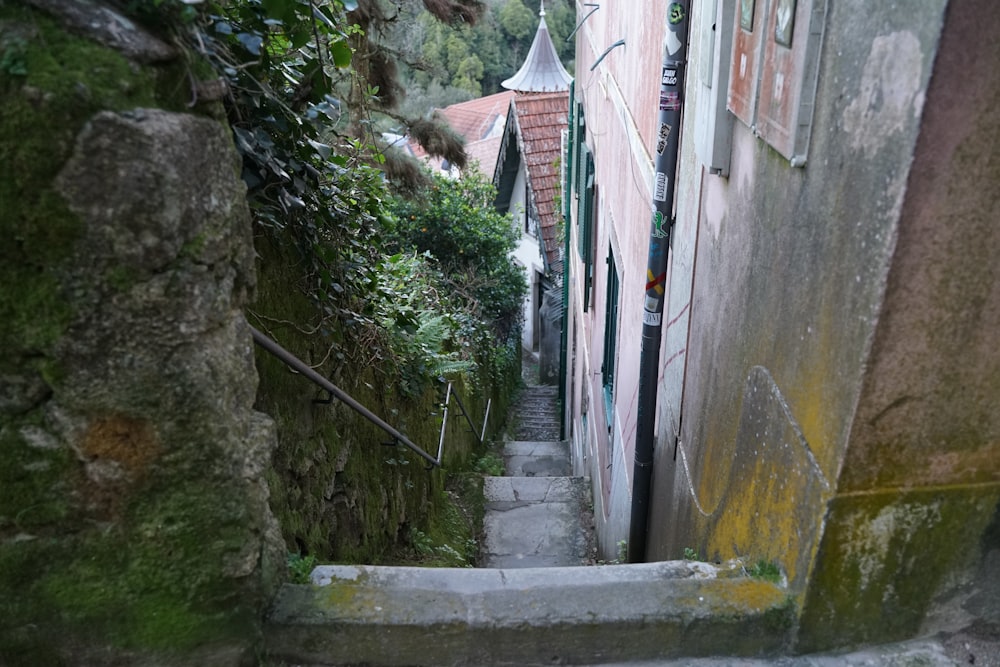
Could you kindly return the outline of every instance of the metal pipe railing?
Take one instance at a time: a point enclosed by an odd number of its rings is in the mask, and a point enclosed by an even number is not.
[[[433,457],[411,441],[403,434],[359,403],[353,398],[267,336],[250,325],[252,336],[256,343],[290,367],[300,373],[390,435],[398,442],[402,444],[427,461],[431,467],[440,467],[443,442],[443,431],[437,459]]]
[[[484,441],[486,428],[487,428],[488,421],[491,405],[491,399],[488,399],[482,429],[479,438],[479,442],[481,443]]]
[[[440,461],[443,454],[443,450],[447,421],[450,400],[452,389],[452,385],[449,381],[447,388],[445,401],[443,406],[442,419],[442,424],[439,441],[437,457]]]
[[[486,409],[486,415],[481,433],[477,431],[457,391],[454,395],[456,401],[469,426],[471,432],[476,436],[479,443],[482,444],[488,419],[491,402],[489,398]],[[449,382],[449,393],[451,389],[451,385]]]

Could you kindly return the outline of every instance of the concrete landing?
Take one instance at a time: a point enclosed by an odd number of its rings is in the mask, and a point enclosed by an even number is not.
[[[512,441],[504,444],[503,457],[507,476],[534,477],[549,477],[570,476],[572,472],[568,444],[558,441]]]
[[[313,585],[286,585],[281,589],[265,628],[266,650],[271,660],[301,665],[521,665],[580,665],[718,655],[762,656],[779,654],[788,642],[794,613],[786,590],[769,583],[744,577],[740,566],[677,561],[636,565],[510,569],[447,569],[365,566],[319,566],[312,574]]]
[[[588,479],[568,477],[489,477],[484,480],[485,509],[484,536],[480,552],[480,566],[487,568],[523,568],[586,565],[590,555],[589,505],[590,485]]]
[[[795,610],[787,589],[743,576],[739,564],[714,565],[686,560],[646,564],[504,570],[357,566],[319,566],[312,572],[312,585],[284,585],[264,626],[265,650],[270,664],[322,667],[365,665],[369,667],[457,667],[574,665],[600,667],[945,667],[996,665],[997,641],[969,645],[969,636],[923,638],[861,650],[789,656]]]

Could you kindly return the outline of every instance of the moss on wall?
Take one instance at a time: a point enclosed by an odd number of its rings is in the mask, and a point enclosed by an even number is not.
[[[803,652],[818,651],[876,641],[892,641],[910,637],[918,632],[934,597],[961,582],[962,572],[976,565],[980,556],[980,540],[1000,500],[1000,490],[996,486],[900,490],[837,497],[830,505],[823,537],[803,608],[798,649]]]
[[[7,65],[0,68],[0,234],[9,241],[0,246],[0,318],[11,325],[0,330],[0,346],[8,351],[0,365],[18,354],[35,354],[54,342],[65,328],[72,311],[72,299],[59,291],[58,264],[69,255],[82,224],[55,192],[51,182],[73,149],[74,139],[87,120],[100,110],[123,110],[139,107],[184,108],[181,96],[186,76],[182,66],[139,67],[112,49],[64,30],[53,18],[18,5],[0,5],[0,53]]]
[[[101,111],[127,111],[138,107],[186,111],[187,74],[184,64],[141,65],[100,44],[63,28],[54,18],[19,4],[0,4],[0,212],[0,349],[0,550],[0,663],[7,665],[114,664],[237,664],[253,652],[263,603],[259,516],[250,516],[247,483],[231,463],[240,458],[226,447],[252,446],[247,434],[215,433],[200,418],[218,413],[214,395],[188,384],[172,386],[203,407],[197,415],[160,422],[141,408],[163,397],[170,375],[143,379],[140,371],[121,371],[112,388],[81,402],[69,383],[65,340],[78,337],[90,320],[113,314],[115,301],[137,285],[139,278],[108,260],[107,272],[80,255],[79,246],[90,226],[57,192],[56,179],[74,152],[80,131]],[[226,286],[224,276],[195,269],[190,284]],[[240,239],[235,233],[219,240],[227,260]],[[178,348],[175,365],[220,362],[220,358],[185,359]],[[221,359],[223,373],[239,374],[232,356]],[[104,348],[89,353],[105,361],[118,351]],[[83,312],[83,304],[100,304],[101,314]],[[175,380],[191,380],[183,368],[172,372]],[[177,263],[169,268],[175,278],[186,270]],[[180,293],[189,284],[177,280],[170,288]],[[226,407],[239,414],[238,396]],[[219,225],[242,223],[237,214]],[[77,380],[87,369],[75,368]]]
[[[464,482],[450,481],[453,474],[467,469],[483,451],[452,401],[444,447],[444,470],[426,471],[425,461],[402,446],[385,446],[392,438],[341,403],[321,404],[314,401],[328,398],[322,390],[262,350],[257,351],[257,364],[260,377],[257,407],[277,420],[279,442],[268,475],[272,509],[280,521],[288,552],[312,555],[322,561],[375,564],[398,560],[404,551],[416,546],[416,555],[434,560],[433,548],[447,546],[461,554],[467,552],[467,541],[475,537],[473,529],[463,531],[462,526],[475,526],[475,517],[460,518],[454,502],[456,493],[475,494]],[[414,399],[394,389],[396,379],[392,372],[376,366],[358,374],[350,361],[339,360],[320,336],[304,333],[305,324],[314,319],[315,308],[297,288],[301,270],[294,251],[262,235],[257,239],[259,286],[256,300],[249,319],[299,358],[313,364],[334,383],[433,456],[439,441],[444,386],[431,387]],[[493,398],[487,440],[502,422],[519,369],[511,368],[509,387],[486,387]],[[486,400],[456,381],[455,385],[477,426],[482,424]]]

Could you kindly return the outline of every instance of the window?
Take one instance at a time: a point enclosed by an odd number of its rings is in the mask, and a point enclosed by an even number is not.
[[[607,260],[608,267],[607,274],[604,343],[604,351],[602,367],[602,381],[604,393],[606,411],[609,431],[613,420],[611,416],[612,412],[617,340],[618,308],[619,292],[619,279],[613,251],[609,248]]]
[[[575,99],[575,86],[571,92],[573,115],[573,122],[571,130],[570,165],[570,179],[571,195],[580,196],[582,191],[580,187],[580,173],[583,162],[582,150],[586,145],[586,123],[584,109],[581,101]]]
[[[581,276],[584,290],[583,307],[584,313],[589,310],[592,298],[593,254],[596,201],[594,160],[591,152],[586,143],[586,123],[583,105],[575,96],[575,82],[571,84],[570,99],[572,114],[568,152],[567,179],[567,191],[571,199],[575,195],[577,199],[577,250],[582,263]],[[567,205],[567,214],[571,207]]]
[[[592,154],[585,144],[580,146],[581,158],[578,221],[578,237],[579,243],[578,250],[583,265],[582,272],[584,295],[583,310],[588,312],[591,301],[591,293],[593,274],[593,259],[595,204],[596,200],[595,185],[595,168]]]
[[[731,23],[734,36],[729,84],[728,107],[743,123],[797,167],[804,166],[807,157],[818,78],[820,52],[827,9],[827,0],[742,0],[735,20]]]

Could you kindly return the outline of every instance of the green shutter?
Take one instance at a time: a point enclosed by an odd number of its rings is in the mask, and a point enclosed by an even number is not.
[[[568,226],[571,213],[571,203],[574,190],[573,186],[578,152],[577,141],[578,134],[576,126],[577,114],[575,96],[575,81],[571,81],[570,86],[568,132],[566,153],[563,157],[565,168],[565,178],[563,186],[564,208],[564,214]]]
[[[575,119],[574,139],[576,150],[574,162],[573,185],[575,194],[582,197],[585,184],[583,180],[585,176],[586,129],[584,109],[581,103],[577,102],[575,106],[574,121]]]
[[[589,309],[593,270],[593,261],[594,207],[595,172],[593,156],[587,146],[582,144],[581,149],[583,160],[581,171],[580,195],[578,216],[579,230],[579,252],[583,267],[582,275],[584,280],[584,299],[583,308],[585,312]]]
[[[618,306],[619,296],[619,281],[613,252],[609,247],[607,274],[604,344],[604,350],[602,368],[602,381],[609,426],[611,421],[610,417],[613,400],[613,392],[617,339]]]

